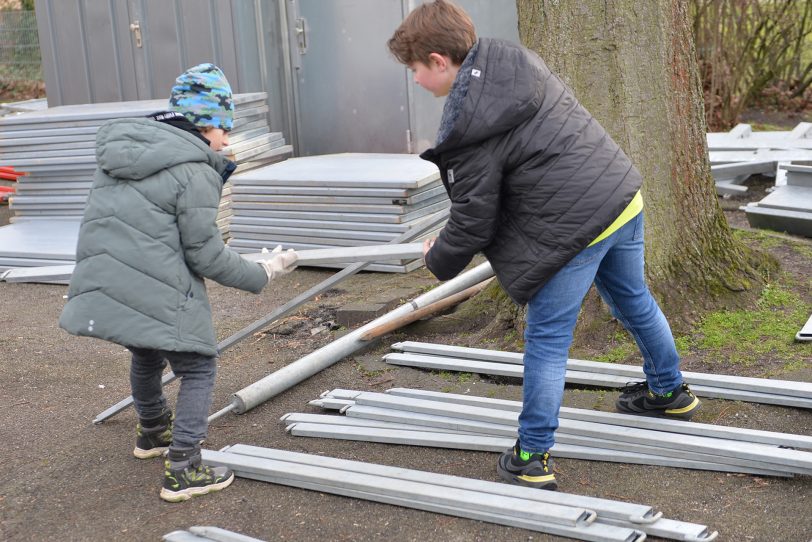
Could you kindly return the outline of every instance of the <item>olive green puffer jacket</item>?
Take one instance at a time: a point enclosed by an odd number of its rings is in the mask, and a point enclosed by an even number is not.
[[[216,355],[216,340],[203,276],[224,285],[258,293],[268,280],[260,264],[245,260],[225,246],[215,222],[222,190],[222,174],[228,163],[192,134],[150,119],[118,119],[104,124],[97,133],[97,170],[79,233],[75,267],[68,294],[69,299],[60,318],[59,325],[72,334],[101,338],[126,346]]]

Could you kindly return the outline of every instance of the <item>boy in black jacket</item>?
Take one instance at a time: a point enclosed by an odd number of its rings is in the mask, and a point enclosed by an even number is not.
[[[642,177],[626,155],[536,54],[509,42],[476,37],[472,21],[462,9],[444,0],[423,4],[410,13],[387,43],[392,54],[414,72],[414,81],[437,96],[447,96],[435,147],[420,156],[437,164],[452,202],[450,219],[437,238],[424,243],[426,265],[440,281],[455,277],[480,250],[488,258],[503,288],[516,303],[528,305],[525,337],[523,407],[519,420],[519,438],[513,448],[500,455],[497,468],[502,478],[517,484],[548,489],[557,488],[550,455],[563,394],[566,363],[574,329],[583,299],[593,282],[615,316],[635,338],[644,359],[646,381],[625,388],[616,403],[622,413],[690,418],[701,404],[683,382],[674,341],[668,323],[648,290],[644,275]]]

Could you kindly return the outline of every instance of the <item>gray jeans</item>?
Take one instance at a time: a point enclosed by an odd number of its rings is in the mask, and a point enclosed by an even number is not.
[[[168,361],[174,374],[180,379],[180,387],[177,398],[176,404],[172,446],[182,448],[197,447],[207,435],[208,419],[216,373],[216,358],[188,352],[176,352],[128,347],[132,354],[130,380],[134,405],[139,417],[143,419],[154,418],[160,415],[167,406],[161,383],[163,371]]]

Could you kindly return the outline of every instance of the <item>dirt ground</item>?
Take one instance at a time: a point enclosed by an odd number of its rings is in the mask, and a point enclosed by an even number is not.
[[[132,455],[136,418],[132,408],[95,427],[90,421],[99,413],[128,395],[128,357],[124,348],[97,340],[71,337],[56,326],[66,286],[0,283],[0,458],[9,471],[0,487],[0,541],[158,540],[166,533],[196,525],[213,525],[264,540],[387,541],[550,541],[562,539],[530,531],[242,479],[225,491],[179,504],[164,503],[158,496],[162,474],[161,460],[136,460]],[[286,434],[278,418],[291,411],[319,412],[306,403],[327,389],[344,388],[379,391],[392,387],[412,387],[520,399],[520,387],[475,377],[464,382],[446,375],[384,365],[380,359],[394,341],[408,339],[470,345],[470,335],[438,334],[429,322],[384,338],[376,345],[343,360],[246,414],[224,416],[211,425],[206,448],[215,449],[238,442],[496,481],[496,454],[294,437]],[[555,466],[562,491],[647,504],[660,508],[667,517],[704,524],[719,532],[719,541],[808,541],[812,539],[812,477],[778,479],[671,468],[559,459]],[[229,395],[331,341],[337,332],[309,332],[346,303],[362,301],[368,292],[406,289],[415,293],[435,282],[424,269],[405,276],[373,273],[358,274],[267,333],[250,337],[221,356],[213,409],[226,407]],[[273,308],[330,275],[328,270],[301,269],[279,280],[258,296],[210,284],[210,293],[218,335],[222,339],[270,312]],[[812,412],[789,408],[706,399],[697,421],[812,435]],[[564,405],[612,411],[615,392],[567,389]],[[729,219],[743,221],[735,202],[727,202]],[[812,381],[812,371],[774,376]],[[812,262],[795,263],[797,274],[809,276]],[[0,206],[0,225],[7,222],[9,208]],[[172,384],[167,391],[172,398],[177,388]]]

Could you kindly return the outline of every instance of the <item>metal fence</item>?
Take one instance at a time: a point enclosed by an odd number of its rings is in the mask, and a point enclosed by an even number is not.
[[[41,60],[35,11],[11,10],[1,10],[0,15],[0,80],[42,80]]]

